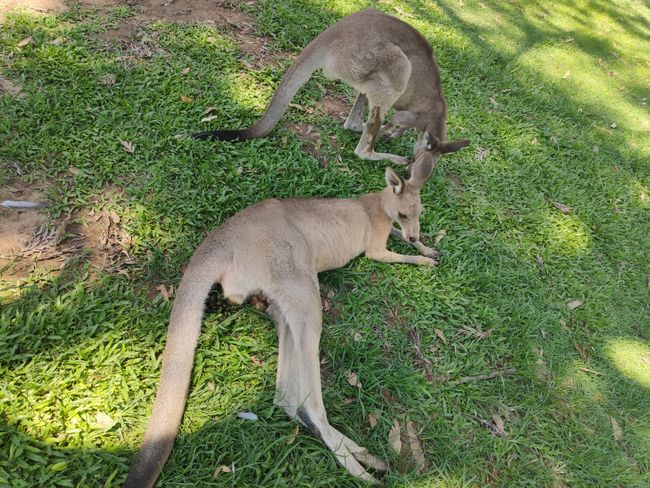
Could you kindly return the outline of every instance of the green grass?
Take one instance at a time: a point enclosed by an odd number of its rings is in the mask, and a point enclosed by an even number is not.
[[[650,484],[650,133],[647,99],[650,91],[650,10],[643,2],[413,1],[385,1],[378,6],[411,22],[431,41],[440,66],[449,107],[450,138],[472,138],[472,147],[442,159],[423,192],[423,231],[430,235],[446,228],[441,265],[435,270],[356,259],[346,267],[320,276],[331,303],[323,335],[324,395],[331,422],[392,466],[385,479],[390,486],[614,486],[641,487]],[[346,132],[331,117],[292,109],[283,120],[312,123],[322,138],[326,168],[304,150],[297,136],[280,126],[266,139],[237,144],[177,140],[174,135],[212,127],[246,126],[262,111],[289,62],[279,50],[297,51],[327,25],[369,3],[357,1],[260,0],[248,9],[257,16],[260,33],[271,37],[281,65],[257,70],[240,59],[235,40],[212,26],[156,23],[138,30],[137,37],[163,49],[147,59],[132,59],[124,46],[99,40],[96,35],[136,12],[124,6],[107,12],[77,7],[58,17],[11,16],[0,28],[0,71],[23,86],[26,98],[0,97],[0,184],[17,180],[11,162],[19,162],[25,183],[46,187],[52,219],[76,209],[110,206],[132,238],[130,252],[136,258],[125,274],[92,271],[82,259],[74,261],[57,278],[36,272],[19,288],[0,291],[0,486],[119,486],[141,439],[155,391],[171,304],[146,295],[152,280],[177,285],[183,265],[206,233],[243,207],[266,197],[359,195],[383,186],[383,164],[361,161],[352,153],[359,135]],[[253,308],[215,308],[204,324],[184,424],[159,486],[357,486],[316,439],[301,431],[294,443],[288,443],[295,424],[272,405],[277,348],[272,323]],[[393,419],[415,421],[430,468],[418,476],[387,444]],[[415,331],[435,373],[455,379],[513,366],[517,373],[499,380],[459,384],[427,382],[412,345]],[[348,89],[317,76],[298,96],[296,103],[313,108],[325,90],[349,94]],[[490,419],[494,413],[503,419],[507,436],[494,438],[475,418]],[[412,136],[382,144],[396,153],[409,153]],[[461,333],[463,325],[494,331],[483,340]],[[359,391],[346,384],[344,371],[355,370],[364,387]],[[217,121],[198,123],[208,106],[216,107]],[[255,411],[258,423],[235,418],[239,410]],[[212,477],[217,466],[234,463],[236,471]],[[366,416],[380,410],[378,427],[371,429]],[[622,439],[615,439],[610,416],[622,426]],[[573,207],[567,216],[553,206],[554,201]],[[577,298],[585,303],[572,312],[565,304]],[[136,144],[133,155],[123,150],[121,140]],[[99,80],[114,73],[117,83],[105,86]],[[335,135],[340,147],[329,146],[327,135]],[[586,347],[588,355],[582,359],[574,344]],[[35,43],[15,47],[29,35]],[[390,247],[413,252],[393,240]]]

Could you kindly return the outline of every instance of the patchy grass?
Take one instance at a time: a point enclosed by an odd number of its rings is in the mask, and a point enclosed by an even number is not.
[[[443,159],[423,192],[423,230],[431,236],[446,228],[441,265],[433,270],[356,259],[345,268],[321,275],[326,311],[323,337],[324,397],[332,423],[391,464],[385,480],[392,486],[646,486],[650,480],[650,259],[650,124],[647,107],[650,75],[650,10],[641,2],[387,1],[379,6],[413,24],[430,39],[439,62],[449,106],[450,136],[472,138],[473,147]],[[350,95],[346,88],[317,76],[300,94],[282,123],[313,127],[308,143],[282,126],[266,139],[237,144],[178,140],[174,135],[212,127],[245,126],[257,118],[289,63],[284,51],[297,51],[329,23],[366,5],[359,1],[261,0],[245,8],[258,19],[258,33],[272,39],[278,66],[254,63],[249,48],[242,57],[232,31],[213,24],[140,23],[127,40],[104,40],[100,35],[142,15],[136,8],[95,9],[79,5],[59,16],[10,15],[0,29],[1,75],[20,85],[26,97],[0,96],[0,182],[46,187],[50,217],[56,222],[76,210],[114,212],[128,238],[129,263],[111,272],[93,267],[83,253],[67,262],[58,274],[35,270],[19,287],[0,285],[0,437],[0,484],[15,486],[119,486],[145,427],[156,387],[170,304],[154,287],[162,282],[169,290],[179,281],[183,264],[206,233],[243,207],[266,197],[358,195],[382,187],[383,164],[360,161],[352,154],[358,135],[342,131],[341,120],[325,115],[319,103],[325,93]],[[159,485],[276,486],[357,486],[316,439],[302,432],[290,443],[295,424],[271,405],[277,349],[271,321],[251,307],[225,308],[217,304],[206,320],[196,360],[192,388],[182,430]],[[415,422],[429,468],[419,474],[387,445],[393,420]],[[496,380],[453,384],[456,379],[516,367],[516,374]],[[414,135],[385,144],[395,152],[408,153]],[[249,423],[234,416],[239,410],[255,411],[261,420]],[[351,388],[344,376],[355,371],[364,388]],[[217,466],[234,464],[236,472],[213,475]],[[208,106],[219,119],[200,123]],[[375,429],[368,422],[370,412],[380,412]],[[566,304],[576,299],[583,304],[572,310]],[[572,208],[565,215],[554,203]]]

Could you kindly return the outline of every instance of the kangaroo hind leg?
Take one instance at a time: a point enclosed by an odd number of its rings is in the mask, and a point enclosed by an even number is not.
[[[285,283],[274,292],[267,294],[269,301],[269,312],[276,322],[279,340],[279,348],[276,397],[275,403],[323,442],[334,454],[339,463],[354,476],[372,483],[377,483],[376,479],[366,471],[363,465],[382,471],[386,469],[385,463],[371,455],[363,448],[331,426],[328,420],[322,396],[319,354],[319,344],[322,326],[321,303],[316,275],[302,279],[295,279],[290,283]]]

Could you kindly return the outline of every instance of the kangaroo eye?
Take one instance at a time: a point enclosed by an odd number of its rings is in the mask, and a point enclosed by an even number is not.
[[[407,216],[401,212],[398,212],[398,217],[401,219],[407,219]]]

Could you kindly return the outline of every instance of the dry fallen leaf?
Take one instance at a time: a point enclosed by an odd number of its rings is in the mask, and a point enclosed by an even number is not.
[[[265,363],[256,356],[254,355],[252,356],[251,357],[251,361],[257,366],[263,366],[264,364]]]
[[[313,109],[301,105],[296,103],[289,103],[289,107],[295,108],[302,111],[308,113],[306,114],[310,114],[313,113]]]
[[[71,167],[68,167],[68,172],[76,176],[82,174],[82,171],[77,168],[73,166],[69,166]]]
[[[191,70],[191,68],[189,67],[184,68],[181,72],[183,74],[188,74]]]
[[[217,114],[205,117],[204,117],[199,121],[202,122],[208,122],[216,119],[219,118],[219,115],[215,115]]]
[[[226,465],[222,465],[217,468],[216,469],[213,474],[213,477],[217,477],[220,473],[229,473],[231,472],[231,468],[230,467]]]
[[[371,412],[368,416],[368,420],[370,424],[371,428],[375,428],[378,422],[378,420],[380,413],[376,411],[375,412]]]
[[[295,440],[298,434],[299,430],[299,424],[296,424],[294,429],[292,431],[287,440],[287,445],[288,445],[292,444]]]
[[[102,429],[107,429],[113,426],[115,422],[109,415],[103,412],[98,412],[95,417],[95,426],[96,426]]]
[[[609,416],[611,423],[613,431],[613,436],[615,440],[615,441],[619,442],[621,441],[623,436],[623,432],[621,427],[617,420],[613,417]]]
[[[361,341],[362,340],[362,336],[361,333],[357,332],[356,331],[353,335],[353,339],[357,342]]]
[[[567,70],[563,76],[562,75],[562,79],[567,79],[570,75],[571,74],[570,70]]]
[[[582,306],[584,302],[581,300],[573,300],[567,303],[567,307],[571,310],[574,310]]]
[[[60,45],[64,40],[64,38],[63,37],[59,37],[57,38],[52,40],[47,44],[54,45]]]
[[[581,358],[585,361],[587,361],[589,356],[588,353],[588,346],[585,346],[581,344],[574,340],[573,342],[574,348],[578,351]]]
[[[116,75],[114,74],[105,74],[100,80],[100,84],[107,86],[110,86],[116,83]]]
[[[133,154],[135,149],[135,145],[129,141],[120,141],[121,144],[125,151],[131,154]]]
[[[32,44],[33,42],[33,37],[31,36],[28,37],[23,39],[17,44],[17,47],[23,47],[29,44]]]
[[[182,95],[181,97],[180,95],[180,100],[185,103],[189,103],[193,102],[193,98],[188,96]]]
[[[156,288],[160,293],[163,298],[163,300],[167,302],[170,298],[170,294],[164,284],[159,284]]]
[[[492,417],[494,422],[495,432],[497,436],[506,436],[507,434],[504,428],[504,423],[502,418],[497,414],[493,414]]]
[[[553,206],[557,208],[559,210],[564,214],[568,214],[571,213],[572,209],[572,208],[568,206],[558,202],[553,202]]]
[[[354,387],[356,387],[360,389],[362,388],[362,384],[355,373],[351,371],[347,371],[346,374],[346,379],[349,384]]]
[[[610,126],[610,128],[615,129],[617,128],[617,123],[613,122]]]
[[[417,474],[421,474],[426,468],[426,462],[421,445],[415,431],[415,427],[413,421],[408,421],[406,427],[409,445],[411,453],[415,460],[416,464],[416,470]]]
[[[446,344],[447,342],[444,332],[442,330],[435,328],[434,331],[436,335],[442,342]]]
[[[445,229],[441,229],[436,235],[434,239],[434,245],[438,245],[441,241],[447,234],[447,230]]]
[[[399,454],[402,448],[401,436],[401,430],[400,425],[398,420],[394,420],[393,425],[389,432],[388,437],[389,443],[392,448],[395,452]]]

